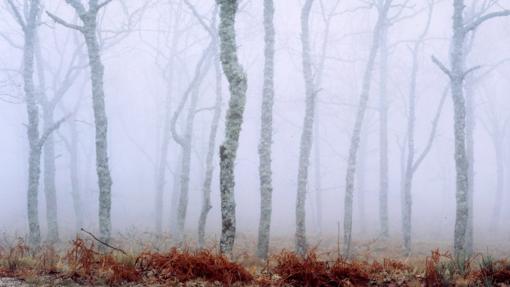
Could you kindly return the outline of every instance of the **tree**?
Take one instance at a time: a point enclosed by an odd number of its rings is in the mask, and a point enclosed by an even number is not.
[[[215,48],[215,52],[216,56],[214,66],[215,69],[216,95],[213,116],[209,133],[208,148],[206,160],[206,172],[202,187],[203,195],[202,207],[199,219],[198,230],[198,242],[200,247],[204,247],[205,243],[205,228],[209,211],[212,209],[211,202],[211,189],[214,167],[214,156],[216,145],[216,139],[221,115],[222,95],[222,84],[221,63],[219,57],[218,48],[216,43]]]
[[[43,127],[48,131],[55,123],[55,114],[57,107],[77,79],[85,65],[81,63],[82,53],[82,46],[77,44],[66,66],[61,65],[51,72],[51,85],[47,88],[46,79],[46,71],[52,70],[51,63],[45,61],[42,51],[42,44],[37,36],[36,43],[35,55],[37,75],[39,86],[39,94],[38,101],[42,109]],[[43,177],[44,189],[46,200],[46,212],[48,228],[48,241],[53,243],[59,240],[59,233],[56,182],[56,165],[55,142],[53,134],[49,134],[43,148],[43,162],[44,170]],[[50,90],[52,95],[50,96]]]
[[[437,58],[433,57],[432,60],[449,78],[451,85],[451,91],[454,107],[454,125],[455,151],[454,155],[456,168],[456,217],[454,237],[454,246],[455,256],[463,260],[466,258],[466,240],[469,218],[469,164],[466,149],[466,106],[464,92],[464,81],[467,75],[479,67],[465,69],[465,50],[466,38],[468,34],[474,31],[483,23],[491,19],[510,15],[510,11],[506,10],[497,12],[488,13],[480,16],[469,21],[465,21],[464,16],[464,11],[465,7],[464,0],[453,0],[453,34],[451,42],[450,63],[450,69],[440,62]]]
[[[357,159],[357,155],[360,143],[361,132],[370,92],[373,69],[381,41],[381,35],[383,31],[383,26],[387,19],[387,14],[393,0],[378,1],[377,9],[378,13],[378,19],[374,29],[370,52],[365,69],[361,94],[360,99],[350,143],[348,155],[346,179],[346,187],[344,205],[344,245],[343,252],[344,256],[349,257],[351,252],[352,226],[352,209],[353,201],[354,181],[356,173]]]
[[[56,16],[48,12],[48,15],[56,22],[68,28],[76,30],[82,33],[87,49],[89,61],[90,75],[92,86],[92,96],[95,126],[96,160],[96,170],[98,178],[99,192],[99,228],[101,239],[106,242],[109,242],[111,237],[111,194],[112,180],[109,166],[108,151],[108,141],[107,137],[108,131],[108,122],[105,109],[104,76],[104,67],[102,63],[99,44],[97,34],[97,24],[98,12],[112,1],[110,0],[100,3],[96,0],[89,0],[87,10],[80,0],[66,0],[67,4],[73,8],[83,24],[82,26],[71,24]]]
[[[316,99],[316,92],[314,89],[312,70],[312,63],[310,47],[309,18],[312,5],[314,0],[307,0],[304,4],[301,11],[301,30],[302,60],[303,72],[305,87],[305,96],[306,100],[305,107],[305,115],[301,137],[299,163],[297,182],[298,182],[297,190],[296,211],[296,245],[295,249],[298,254],[303,255],[307,252],[306,227],[306,217],[305,208],[306,192],[308,180],[308,172],[312,143],[313,127]]]
[[[269,246],[272,207],[272,184],[271,151],[273,127],[274,82],[274,55],[275,35],[273,19],[274,17],[274,5],[273,0],[264,0],[264,19],[265,43],[264,85],[261,112],[261,131],[259,147],[259,169],[261,202],[261,207],[257,251],[258,257],[265,259],[267,258]]]
[[[216,138],[221,114],[222,94],[222,84],[221,63],[219,51],[218,34],[216,27],[217,9],[214,9],[213,14],[213,18],[209,25],[197,11],[194,6],[189,3],[189,0],[185,0],[186,5],[190,8],[194,16],[208,33],[211,38],[211,47],[214,58],[215,80],[215,103],[213,108],[213,115],[209,134],[207,151],[205,169],[205,175],[202,187],[202,205],[198,225],[198,243],[199,247],[204,247],[205,243],[205,228],[209,211],[212,209],[211,202],[211,188],[214,169],[213,165],[214,161],[214,153],[216,145]]]
[[[163,197],[167,179],[166,178],[168,163],[168,156],[171,133],[171,121],[172,113],[171,109],[172,103],[172,91],[174,83],[175,73],[174,65],[175,63],[175,56],[177,49],[178,41],[181,35],[179,30],[181,18],[182,5],[181,2],[173,15],[174,19],[172,29],[172,34],[170,48],[170,53],[165,70],[167,86],[167,94],[165,98],[164,109],[164,119],[158,160],[156,172],[156,185],[155,208],[155,225],[157,234],[161,234],[162,230],[163,210]]]
[[[39,245],[41,240],[38,213],[38,191],[41,169],[41,159],[42,149],[49,136],[66,120],[64,118],[47,127],[41,135],[39,128],[39,109],[35,90],[34,77],[34,68],[35,52],[37,36],[37,28],[39,24],[41,4],[39,0],[30,0],[28,4],[26,13],[21,13],[12,0],[9,0],[8,3],[17,22],[20,26],[23,32],[24,37],[23,52],[23,73],[24,90],[28,120],[27,129],[27,133],[29,145],[29,149],[27,203],[27,212],[29,231],[29,244],[35,246]]]
[[[247,81],[247,77],[238,59],[236,43],[235,18],[239,3],[237,0],[217,0],[220,10],[220,20],[219,31],[221,58],[222,65],[224,73],[229,83],[230,97],[226,118],[225,138],[223,143],[220,147],[220,186],[221,202],[222,224],[222,232],[220,242],[220,251],[223,253],[231,253],[234,245],[236,229],[236,222],[234,190],[235,184],[234,171],[234,167],[238,146],[246,100]]]
[[[181,170],[179,201],[177,209],[177,226],[176,235],[178,244],[182,244],[188,201],[191,161],[192,143],[194,122],[196,113],[198,98],[200,91],[200,85],[207,74],[211,64],[210,58],[213,54],[214,48],[216,45],[215,37],[212,37],[208,46],[203,52],[195,68],[194,76],[186,90],[172,119],[172,134],[176,142],[181,146],[182,152],[180,172]],[[177,120],[189,98],[189,104],[188,111],[185,122],[184,135],[180,135],[177,129]],[[216,16],[216,10],[213,15],[213,20]],[[212,26],[215,26],[214,21],[212,21]],[[211,28],[207,27],[206,31]]]
[[[410,255],[411,249],[412,210],[412,184],[414,175],[419,166],[430,150],[436,131],[438,122],[446,96],[446,92],[444,93],[433,122],[431,134],[427,145],[419,157],[415,160],[415,133],[416,111],[416,100],[417,78],[419,71],[419,54],[429,30],[431,22],[434,5],[432,1],[428,1],[428,15],[425,27],[419,37],[414,43],[412,50],[412,62],[410,86],[408,101],[407,141],[407,156],[405,159],[402,183],[402,225],[404,246],[406,255]]]

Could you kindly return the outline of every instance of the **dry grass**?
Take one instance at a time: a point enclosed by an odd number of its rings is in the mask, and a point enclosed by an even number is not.
[[[234,260],[230,260],[211,249],[169,248],[164,252],[148,248],[144,251],[135,251],[131,249],[125,254],[112,249],[107,252],[100,252],[94,242],[77,238],[62,251],[52,246],[45,246],[32,250],[21,240],[16,241],[13,246],[0,246],[0,277],[18,278],[36,285],[43,280],[47,286],[56,286],[58,281],[82,285],[135,286],[150,286],[154,285],[169,286],[344,286],[508,286],[510,282],[510,262],[505,260],[496,260],[489,256],[477,256],[464,260],[457,259],[448,252],[433,251],[427,258],[410,258],[401,261],[393,259],[375,259],[366,254],[360,259],[349,260],[337,257],[336,252],[323,253],[313,250],[303,257],[286,250],[274,253],[268,261],[261,261],[251,254],[248,246],[233,256]]]

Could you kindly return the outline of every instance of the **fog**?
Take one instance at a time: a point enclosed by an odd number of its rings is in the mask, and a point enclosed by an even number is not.
[[[179,0],[153,1],[114,0],[98,12],[96,33],[103,66],[109,165],[112,180],[111,203],[112,236],[129,231],[157,233],[157,201],[162,203],[162,232],[173,235],[181,181],[183,150],[169,130],[173,116],[195,75],[195,67],[212,39],[202,24],[210,25],[217,35],[216,1]],[[344,235],[346,178],[351,141],[378,17],[377,6],[386,1],[313,0],[309,19],[311,68],[314,79],[315,114],[306,188],[306,231],[309,237]],[[78,190],[83,218],[82,228],[99,233],[99,193],[96,160],[95,126],[87,50],[82,33],[55,22],[46,12],[75,25],[82,25],[73,8],[64,1],[42,0],[37,24],[36,65],[34,75],[35,96],[39,110],[39,132],[44,133],[41,94],[53,98],[64,85],[70,85],[55,106],[54,120],[65,119],[51,134],[55,145],[55,175],[59,237],[65,240],[75,236],[78,229],[72,193]],[[380,198],[381,185],[380,100],[384,88],[387,99],[388,212],[389,236],[397,241],[402,239],[402,196],[407,156],[409,105],[415,44],[427,25],[430,0],[386,0],[392,3],[388,11],[387,44],[379,47],[371,74],[368,103],[362,127],[354,180],[352,236],[354,241],[370,240],[381,235]],[[468,182],[473,188],[474,245],[482,250],[490,243],[508,240],[510,229],[506,223],[509,218],[510,141],[509,134],[510,82],[510,18],[499,16],[485,21],[467,35],[464,71],[477,67],[464,77],[462,98],[471,97],[473,112],[467,120],[473,123],[473,157],[469,164],[475,170]],[[441,241],[453,246],[457,211],[454,111],[449,77],[431,60],[432,55],[451,70],[453,1],[434,1],[429,30],[417,50],[416,109],[414,134],[415,160],[426,149],[442,97],[447,93],[430,149],[415,172],[412,185],[412,241]],[[306,100],[303,60],[301,13],[305,1],[278,0],[274,4],[275,51],[274,56],[274,100],[272,130],[272,202],[271,237],[284,237],[293,242],[296,229],[296,204],[301,141]],[[15,11],[28,20],[31,1],[3,1],[0,10],[0,129],[0,231],[6,235],[26,237],[28,233],[27,204],[29,157],[27,105],[23,74],[24,36]],[[235,200],[237,233],[257,236],[260,213],[259,145],[261,130],[261,111],[264,80],[264,36],[263,1],[244,0],[239,3],[235,25],[238,58],[247,75],[246,103],[235,165]],[[208,146],[216,94],[215,56],[211,56],[201,84],[198,88],[192,137],[189,183],[189,199],[185,221],[185,236],[195,238],[202,205]],[[222,98],[220,122],[214,146],[211,207],[206,226],[206,237],[219,238],[221,230],[219,146],[225,139],[226,113],[231,95],[228,81],[222,68]],[[466,0],[464,13],[467,23],[476,17],[510,9],[508,1]],[[43,241],[48,237],[44,160],[42,158],[38,194],[38,215]],[[77,182],[72,182],[70,143],[74,126],[77,134]],[[176,132],[184,136],[190,103],[188,99],[176,121]],[[163,198],[157,199],[158,166],[166,160]],[[163,158],[161,148],[165,135],[169,137],[167,157]],[[382,54],[388,55],[386,77],[382,68]]]

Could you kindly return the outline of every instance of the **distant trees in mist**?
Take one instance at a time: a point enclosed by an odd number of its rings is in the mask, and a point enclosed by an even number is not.
[[[438,3],[434,0],[420,1],[380,0],[360,1],[360,8],[337,12],[343,1],[305,0],[300,8],[300,40],[299,53],[302,78],[298,84],[304,88],[304,109],[299,139],[292,148],[299,152],[297,166],[288,168],[295,172],[295,252],[305,256],[309,247],[307,227],[307,199],[315,191],[315,231],[322,237],[323,206],[320,134],[322,122],[328,121],[317,108],[323,87],[329,43],[340,28],[332,25],[332,19],[367,8],[374,11],[378,17],[371,27],[358,95],[347,95],[355,101],[352,127],[348,132],[347,145],[338,147],[346,152],[344,174],[337,170],[343,184],[343,257],[353,257],[353,221],[354,198],[359,200],[361,224],[365,225],[365,203],[367,147],[367,113],[372,98],[376,102],[378,166],[378,240],[385,242],[392,232],[388,195],[390,191],[390,108],[395,105],[390,99],[390,70],[393,64],[391,35],[404,19],[427,15],[413,30],[413,39],[405,43],[409,51],[410,66],[405,77],[405,132],[400,143],[401,175],[399,184],[403,251],[410,256],[413,246],[413,189],[416,172],[430,153],[437,137],[439,121],[451,95],[453,106],[453,137],[455,173],[455,227],[452,231],[455,255],[462,259],[473,253],[474,213],[474,162],[475,128],[481,124],[491,140],[496,158],[496,197],[492,216],[494,230],[498,228],[503,207],[505,142],[509,118],[496,112],[491,100],[483,114],[474,105],[477,84],[505,61],[487,70],[469,60],[477,31],[485,22],[510,15],[496,0],[451,0],[452,18],[449,61],[430,54],[426,48]],[[274,23],[278,5],[275,0],[264,0],[252,5],[262,11],[264,36],[263,51],[262,88],[257,95],[247,93],[250,82],[240,55],[243,48],[236,27],[245,1],[216,0],[209,15],[202,14],[202,1],[176,0],[167,16],[170,24],[163,37],[169,43],[151,46],[164,63],[158,62],[166,87],[162,112],[161,135],[158,139],[154,164],[154,229],[157,234],[165,233],[165,210],[170,211],[171,230],[176,245],[183,246],[186,242],[190,187],[195,177],[200,178],[201,205],[191,207],[200,211],[196,228],[199,248],[206,247],[208,214],[212,208],[213,181],[218,167],[221,220],[220,252],[232,254],[236,237],[236,165],[247,101],[251,96],[260,98],[258,157],[258,175],[260,196],[257,256],[265,260],[269,255],[273,210],[273,191],[278,190],[273,179],[274,105],[279,96],[276,88],[278,30]],[[84,107],[80,99],[70,108],[63,100],[81,80],[90,85],[91,104],[95,137],[95,167],[98,191],[98,228],[101,239],[108,243],[112,237],[112,187],[113,181],[110,166],[108,139],[109,131],[105,87],[105,66],[102,55],[107,48],[102,37],[103,11],[118,1],[129,24],[124,30],[112,31],[115,45],[124,39],[123,34],[134,33],[133,22],[142,21],[145,10],[162,5],[159,1],[149,1],[133,12],[123,1],[66,0],[65,4],[73,13],[73,17],[46,9],[45,0],[28,0],[24,6],[14,0],[8,0],[6,7],[23,35],[21,72],[23,84],[23,97],[27,115],[28,164],[27,183],[27,213],[29,242],[33,245],[41,244],[38,196],[42,173],[48,229],[47,240],[53,243],[60,239],[55,141],[61,138],[69,157],[68,162],[76,231],[83,227],[86,221],[80,188],[79,141],[76,112]],[[418,88],[423,71],[421,57],[429,57],[448,82],[434,104],[433,113],[422,119],[419,114]],[[44,57],[41,44],[49,40],[38,35],[41,24],[50,20],[56,25],[55,31],[68,30],[72,44],[61,47],[71,51],[68,61],[51,74],[51,64]],[[197,115],[208,111],[212,117],[207,123],[202,176],[192,173],[193,153],[199,139],[195,130]],[[199,54],[195,61],[181,61],[179,54],[198,45]],[[315,17],[321,17],[324,34],[317,38],[310,29]],[[417,121],[430,121],[424,140],[418,137]],[[186,33],[192,29],[200,29],[202,42],[195,39]],[[172,190],[172,206],[164,205],[164,193]],[[212,99],[212,106],[200,107],[201,100],[206,95]],[[213,75],[213,87],[203,88],[209,75]],[[223,103],[227,103],[223,129],[222,122]],[[223,93],[223,85],[228,83],[228,96]],[[379,86],[373,89],[376,76]]]

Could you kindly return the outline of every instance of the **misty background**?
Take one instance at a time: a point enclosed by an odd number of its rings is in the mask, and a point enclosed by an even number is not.
[[[172,114],[193,76],[194,68],[203,50],[209,43],[209,37],[189,9],[178,0],[158,1],[114,1],[100,13],[99,29],[104,67],[110,167],[112,174],[112,220],[114,233],[129,230],[154,232],[157,167],[165,119],[165,99],[169,96]],[[335,235],[343,217],[346,164],[350,139],[374,26],[377,19],[376,11],[363,1],[346,0],[316,0],[312,8],[310,24],[313,66],[317,70],[325,35],[324,15],[331,15],[329,38],[326,46],[323,78],[317,92],[316,121],[306,203],[308,234],[314,235],[318,232],[316,182],[320,180],[323,210],[322,225],[324,234]],[[505,223],[510,217],[510,195],[508,186],[510,155],[509,119],[510,98],[510,18],[501,18],[479,27],[466,66],[482,65],[473,77],[480,78],[474,85],[475,128],[474,185],[475,244],[510,239],[510,227]],[[301,62],[300,15],[303,1],[275,0],[275,89],[273,155],[273,201],[272,236],[292,236],[295,229],[295,208],[300,138],[305,107],[305,96]],[[0,198],[0,230],[6,234],[25,235],[28,229],[26,217],[27,157],[26,114],[21,73],[23,34],[5,0],[0,7]],[[96,174],[93,119],[86,51],[77,33],[57,24],[43,12],[39,29],[39,37],[46,81],[45,92],[50,95],[57,89],[72,61],[79,69],[76,79],[57,105],[55,120],[73,110],[79,141],[79,183],[85,227],[97,231],[98,191]],[[246,0],[241,3],[236,25],[239,58],[247,73],[248,83],[247,101],[236,166],[236,182],[237,226],[240,233],[257,233],[260,200],[257,149],[259,140],[264,58],[263,9],[259,1]],[[427,23],[427,2],[421,0],[407,1],[399,19],[388,30],[388,73],[387,90],[389,114],[389,219],[391,236],[401,236],[401,186],[403,164],[402,154],[406,139],[407,109],[412,60],[412,45]],[[448,96],[442,111],[432,149],[415,175],[413,187],[413,236],[419,240],[452,240],[455,220],[455,175],[452,98]],[[425,149],[436,111],[448,82],[447,78],[431,60],[432,54],[447,64],[449,60],[452,9],[450,1],[436,1],[428,34],[418,56],[420,68],[417,77],[416,153]],[[363,129],[361,153],[365,155],[363,190],[354,189],[354,240],[367,240],[379,234],[378,199],[379,167],[378,122],[379,58],[374,70],[367,113]],[[200,211],[209,132],[214,102],[215,76],[212,68],[207,74],[200,88],[193,143],[190,179],[190,197],[186,227],[188,235],[194,237]],[[65,143],[70,138],[70,123],[65,121],[54,135],[56,154],[56,184],[60,232],[64,238],[75,236],[75,224],[70,183],[69,154]],[[181,149],[172,138],[169,147],[163,203],[163,231],[168,233],[175,206]],[[500,125],[504,142],[504,183],[501,217],[495,225],[494,211],[497,204],[497,161],[493,132]],[[213,205],[207,224],[208,235],[220,234],[219,154],[216,149],[211,199]],[[71,22],[76,21],[73,11],[62,1],[46,0],[42,8]],[[222,113],[216,146],[223,140],[225,112],[229,96],[227,82],[224,78]],[[207,22],[214,11],[215,1],[191,1]],[[45,193],[39,189],[41,227],[44,239],[46,232]],[[176,28],[179,34],[175,56],[171,54],[171,41]],[[510,9],[510,3],[500,1],[492,9]],[[360,195],[365,200],[365,210],[360,211]],[[173,70],[174,80],[169,86],[168,75]],[[177,124],[182,128],[185,116],[181,116]],[[319,162],[314,149],[319,146]],[[173,65],[168,67],[169,58],[174,58]],[[72,60],[77,49],[78,59]]]

